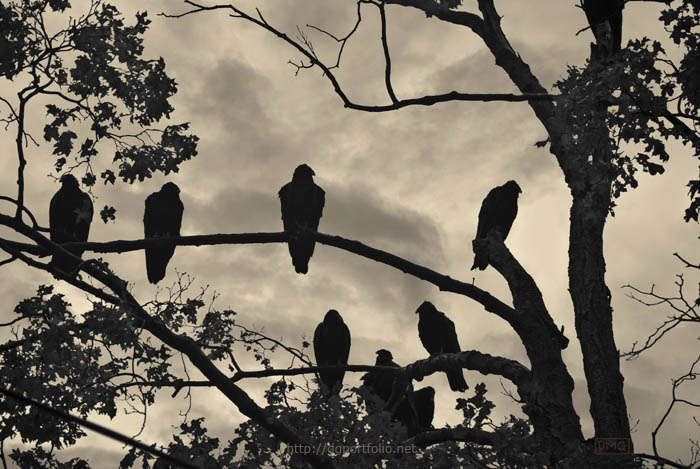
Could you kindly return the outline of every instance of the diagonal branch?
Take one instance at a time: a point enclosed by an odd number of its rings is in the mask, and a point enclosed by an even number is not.
[[[549,331],[549,335],[552,340],[556,341],[561,349],[566,348],[569,341],[556,326],[544,303],[541,292],[534,280],[515,258],[502,241],[493,234],[482,240],[474,240],[475,250],[486,250],[489,254],[490,263],[503,277],[507,281],[512,295],[515,309],[521,312],[522,326],[521,330],[526,331],[530,335],[539,334],[543,331]]]
[[[94,431],[102,435],[130,446],[134,447],[183,467],[194,469],[199,469],[198,467],[186,461],[181,460],[164,452],[146,444],[103,426],[54,408],[24,396],[11,390],[0,387],[0,393],[25,404],[36,407],[63,420],[72,422]]]
[[[237,386],[216,367],[191,338],[174,333],[158,320],[150,316],[126,288],[128,283],[109,272],[103,270],[89,262],[82,262],[79,268],[111,290],[117,297],[107,296],[107,301],[127,310],[139,321],[141,326],[168,346],[186,355],[190,361],[207,378],[245,415],[259,424],[282,441],[289,444],[310,445],[295,430],[271,418],[267,412],[256,404],[243,389]],[[67,251],[60,245],[55,243],[18,220],[4,215],[0,215],[0,223],[31,239],[46,250],[63,253],[75,262],[82,260]],[[71,278],[63,272],[27,258],[36,264],[37,268],[53,272],[56,277],[67,281],[90,293],[96,288]],[[310,454],[305,456],[313,466],[321,468],[331,468],[335,466],[329,458],[322,455]],[[13,250],[6,246],[2,247],[6,250]]]

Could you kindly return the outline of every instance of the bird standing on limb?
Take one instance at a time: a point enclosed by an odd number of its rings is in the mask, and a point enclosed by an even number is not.
[[[170,182],[163,185],[160,191],[153,193],[146,198],[143,222],[145,238],[170,237],[176,237],[180,235],[181,224],[184,207],[179,197],[180,189],[176,184]],[[156,284],[165,277],[167,266],[175,251],[175,244],[169,243],[162,243],[156,246],[147,247],[145,251],[147,274],[150,283]]]
[[[295,169],[292,180],[281,188],[278,194],[281,202],[281,210],[284,229],[289,235],[288,247],[296,273],[304,274],[308,273],[308,263],[314,251],[315,243],[314,238],[304,231],[308,230],[317,231],[325,202],[325,191],[313,182],[314,171],[307,164],[301,164]]]
[[[416,312],[419,316],[418,328],[420,340],[425,348],[432,357],[443,353],[457,353],[461,352],[454,324],[444,313],[436,309],[432,303],[425,301],[419,307]],[[461,368],[451,370],[444,372],[446,373],[451,390],[457,392],[462,392],[467,390],[468,386],[464,378],[463,372]]]
[[[504,241],[508,235],[517,214],[518,208],[517,203],[519,194],[523,191],[515,181],[511,180],[506,183],[491,190],[482,203],[478,218],[478,222],[477,233],[473,244],[475,256],[471,270],[477,269],[481,270],[485,270],[489,263],[488,253],[483,250],[476,247],[475,243],[479,240],[486,238],[491,232],[497,232],[500,238]]]
[[[349,329],[338,312],[332,309],[327,312],[322,322],[318,324],[314,334],[313,343],[317,366],[347,365],[351,343],[351,338]],[[328,396],[339,393],[345,373],[344,369],[336,371],[323,371],[319,372],[320,380],[328,390]]]
[[[50,201],[49,213],[50,239],[56,243],[79,242],[84,242],[88,240],[90,226],[93,216],[93,204],[88,194],[82,191],[76,178],[70,174],[64,174],[60,180],[62,185]],[[65,255],[58,253],[53,256],[50,265],[68,274],[74,273],[80,263]],[[82,256],[84,249],[70,248],[68,251],[78,257]]]

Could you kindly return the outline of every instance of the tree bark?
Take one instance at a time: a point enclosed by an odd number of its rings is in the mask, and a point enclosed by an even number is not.
[[[576,332],[582,348],[584,368],[591,404],[590,410],[594,423],[596,438],[628,438],[631,444],[629,423],[623,389],[623,377],[620,371],[619,352],[615,344],[613,333],[611,298],[610,292],[605,282],[605,263],[603,249],[603,231],[610,203],[610,186],[604,177],[577,190],[572,189],[573,201],[570,215],[569,288],[574,307]]]

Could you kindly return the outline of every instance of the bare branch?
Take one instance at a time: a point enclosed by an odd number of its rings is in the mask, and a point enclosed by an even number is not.
[[[695,372],[695,367],[700,361],[700,354],[692,364],[689,371],[684,375],[677,379],[673,380],[672,385],[672,399],[666,411],[660,420],[657,426],[652,433],[652,445],[654,454],[657,458],[660,457],[657,448],[657,435],[662,427],[675,404],[680,402],[696,407],[700,407],[700,404],[695,404],[679,398],[675,395],[677,390],[683,382],[687,381],[694,380],[700,375],[700,372]]]
[[[30,218],[32,222],[34,229],[45,232],[49,232],[50,230],[49,228],[41,227],[39,226],[37,221],[35,217],[31,211],[25,206],[21,204],[21,210],[25,212]],[[8,201],[14,204],[15,206],[20,207],[18,200],[5,196],[0,196],[0,200]]]
[[[675,253],[672,254],[684,263],[686,267],[697,269],[700,269],[700,264],[693,264],[689,262],[677,253],[673,252]]]
[[[387,38],[385,5],[383,1],[377,5],[380,11],[381,29],[381,40],[386,63],[385,70],[385,82],[387,90],[393,104],[397,104],[398,100],[392,87],[391,80],[391,62]]]
[[[548,331],[551,339],[555,340],[562,349],[566,348],[569,341],[556,326],[544,303],[541,292],[534,280],[515,258],[497,235],[493,234],[486,238],[473,241],[475,251],[486,250],[489,254],[489,262],[506,280],[512,295],[515,309],[521,313],[519,323],[520,327],[516,329],[521,337],[525,335],[530,336],[530,341],[524,341],[527,348],[531,344],[539,342],[543,339],[535,337],[544,331]]]
[[[510,94],[481,94],[459,93],[455,91],[438,95],[429,95],[417,98],[401,100],[388,105],[370,105],[358,104],[351,101],[342,89],[337,79],[332,72],[330,67],[326,65],[317,58],[314,53],[306,48],[301,44],[273,27],[265,21],[252,17],[233,5],[225,5],[205,6],[197,4],[189,0],[184,2],[196,8],[181,14],[172,15],[162,13],[161,15],[168,18],[179,18],[199,12],[226,9],[233,11],[236,18],[243,18],[265,29],[286,42],[306,57],[312,65],[318,66],[331,83],[335,92],[341,99],[345,108],[369,112],[383,112],[395,110],[414,105],[428,106],[443,102],[454,101],[472,101],[489,102],[493,101],[524,102],[552,101],[556,96],[550,95],[541,86],[535,91],[520,95]],[[302,68],[310,68],[303,65]],[[476,15],[466,14],[470,16]]]
[[[357,30],[362,19],[361,14],[361,4],[365,2],[359,0],[357,3],[357,19],[353,27],[347,35],[341,38],[337,37],[331,33],[323,29],[316,26],[307,24],[306,26],[310,28],[318,31],[330,37],[340,44],[335,64],[329,67],[329,69],[339,68],[340,64],[341,57],[344,50],[346,44],[349,39]]]
[[[292,376],[329,371],[343,370],[349,372],[367,372],[376,370],[392,373],[406,375],[409,379],[421,380],[426,376],[439,372],[448,371],[457,368],[462,368],[477,371],[484,375],[492,374],[501,376],[511,381],[518,386],[526,386],[531,378],[531,372],[525,366],[514,360],[501,357],[496,357],[473,350],[456,353],[446,353],[419,360],[404,367],[393,367],[370,365],[351,365],[313,366],[288,369],[270,369],[251,371],[238,371],[230,378],[233,383],[248,378],[262,378],[278,376]],[[206,380],[188,381],[181,380],[168,383],[158,382],[142,382],[130,384],[128,386],[173,386],[179,389],[186,386],[201,387],[214,386],[211,382]]]
[[[32,406],[36,407],[47,413],[51,414],[61,419],[75,423],[87,428],[107,437],[125,444],[136,448],[181,466],[193,469],[199,469],[198,467],[186,461],[181,460],[151,446],[147,445],[101,425],[89,421],[58,409],[53,408],[44,404],[10,390],[0,387],[0,393],[26,404]]]
[[[313,233],[317,241],[323,244],[336,247],[390,266],[433,284],[443,291],[447,291],[466,296],[483,305],[486,310],[497,315],[510,323],[515,323],[518,315],[514,309],[488,293],[471,284],[459,281],[389,253],[371,247],[359,242],[321,233]],[[255,233],[199,235],[164,238],[156,238],[136,240],[121,240],[102,243],[94,242],[61,244],[64,248],[79,247],[88,251],[103,253],[120,253],[143,249],[165,243],[188,246],[229,244],[270,243],[287,242],[288,234],[280,232],[278,233]],[[7,245],[26,252],[37,255],[47,254],[47,250],[39,246],[11,241],[4,241]],[[0,224],[3,218],[0,214]]]
[[[674,462],[670,460],[663,457],[657,456],[641,453],[637,453],[633,456],[645,459],[653,460],[666,465],[679,469],[692,469],[692,465],[688,466]],[[627,0],[630,1],[660,1],[658,0]]]
[[[684,322],[700,322],[700,316],[696,310],[697,306],[694,301],[692,304],[684,298],[684,279],[683,275],[676,275],[677,279],[675,283],[678,288],[678,294],[674,297],[666,296],[659,294],[655,291],[655,284],[648,291],[644,291],[631,285],[625,285],[622,287],[632,291],[627,296],[646,306],[654,306],[665,305],[671,308],[675,313],[667,317],[647,338],[641,347],[637,349],[637,341],[633,343],[632,350],[621,355],[629,360],[636,358],[642,353],[651,348],[668,333]],[[694,267],[679,256],[675,255],[690,267]],[[646,296],[649,300],[641,298]]]

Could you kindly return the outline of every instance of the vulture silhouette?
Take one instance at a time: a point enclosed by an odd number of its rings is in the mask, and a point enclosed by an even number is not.
[[[180,232],[184,207],[179,197],[180,189],[175,183],[167,182],[158,192],[154,192],[146,198],[143,222],[145,238],[172,237],[179,236]],[[163,243],[145,249],[146,265],[147,274],[149,282],[156,284],[165,277],[167,266],[175,251],[175,243]]]
[[[278,194],[281,202],[281,211],[284,229],[289,235],[288,247],[292,260],[296,273],[306,274],[308,270],[308,263],[314,252],[315,240],[305,230],[317,231],[325,202],[325,191],[313,182],[314,171],[307,164],[301,164],[295,169],[292,180],[281,188]]]
[[[420,389],[413,392],[413,397],[415,409],[417,416],[419,431],[424,431],[432,428],[432,422],[434,417],[435,405],[434,396],[435,398],[435,391],[433,387],[428,386]]]
[[[388,402],[391,395],[395,377],[394,373],[384,371],[374,370],[367,373],[361,377],[364,385],[372,389],[377,396],[381,398],[384,402]],[[393,360],[391,352],[385,349],[381,349],[376,352],[377,355],[375,363],[376,366],[381,366],[400,367]]]
[[[49,210],[50,239],[56,243],[79,242],[87,242],[90,226],[93,216],[93,204],[89,196],[80,189],[77,179],[69,173],[60,178],[62,186],[51,199]],[[60,253],[53,256],[50,265],[68,274],[75,274],[79,263]],[[78,257],[82,256],[84,249],[72,248],[67,250]]]
[[[432,303],[425,301],[419,307],[416,312],[419,316],[418,329],[420,340],[425,348],[431,356],[437,355],[443,353],[458,353],[461,351],[456,332],[454,323],[442,312],[436,309]],[[445,371],[450,387],[452,391],[464,391],[469,388],[464,378],[462,368]]]
[[[409,437],[414,436],[419,433],[431,429],[435,406],[434,401],[435,392],[433,388],[429,386],[424,388],[410,392],[398,407],[394,415],[395,419],[401,422],[407,428]]]
[[[335,310],[331,309],[326,314],[323,321],[317,325],[314,335],[313,343],[317,366],[347,365],[351,343],[351,338],[349,329],[343,320],[340,314]],[[328,396],[339,393],[342,386],[342,383],[345,373],[343,369],[338,371],[323,371],[319,372],[320,380],[328,389]]]
[[[517,204],[518,196],[521,192],[519,185],[512,180],[491,190],[483,201],[479,214],[477,231],[475,241],[486,238],[492,232],[498,232],[503,242],[506,239],[517,214],[518,209]],[[485,270],[489,263],[488,253],[481,249],[474,248],[475,256],[471,270],[477,269],[481,270]]]
[[[625,4],[625,0],[582,0],[582,6],[597,44],[591,44],[591,56],[592,60],[596,60],[611,56],[621,50],[622,34],[622,11]]]

